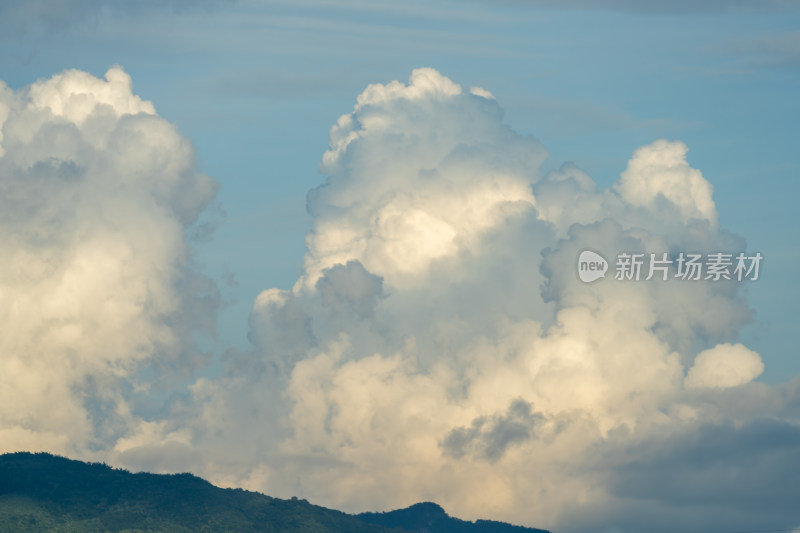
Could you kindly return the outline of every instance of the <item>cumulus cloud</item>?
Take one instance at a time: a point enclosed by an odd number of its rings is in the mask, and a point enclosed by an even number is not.
[[[763,372],[764,366],[759,355],[740,344],[732,344],[724,343],[704,351],[698,354],[685,380],[685,385],[690,388],[707,387],[716,387],[721,388],[738,386],[750,382],[756,378]]]
[[[202,380],[193,386],[182,417],[204,457],[204,471],[217,480],[285,496],[298,493],[317,502],[352,510],[385,509],[423,500],[439,500],[450,512],[467,517],[487,516],[561,530],[675,531],[699,522],[734,528],[759,521],[759,504],[737,508],[734,498],[695,508],[677,525],[662,518],[683,512],[678,480],[667,492],[625,489],[645,482],[648,460],[666,473],[683,450],[699,446],[719,428],[757,427],[766,416],[786,408],[786,398],[797,398],[795,385],[779,391],[753,382],[764,368],[759,355],[736,342],[739,329],[752,317],[735,281],[682,281],[674,278],[644,282],[605,280],[586,286],[576,277],[576,257],[587,247],[612,256],[620,251],[661,254],[747,250],[744,240],[720,228],[711,184],[687,160],[687,147],[680,141],[658,140],[636,150],[614,186],[601,191],[588,174],[570,162],[542,177],[539,167],[548,154],[535,139],[517,134],[503,122],[502,110],[487,90],[463,88],[433,69],[418,69],[407,82],[370,85],[330,131],[330,146],[320,164],[326,183],[308,193],[308,209],[314,219],[301,275],[292,289],[267,289],[256,298],[251,317],[252,352],[231,354],[227,374],[218,380]],[[182,426],[174,422],[139,448],[153,450]],[[749,431],[729,431],[734,448],[746,450]],[[728,472],[742,456],[734,454],[708,472]],[[787,411],[783,423],[788,444],[797,419]],[[787,503],[773,515],[781,522],[793,512]],[[758,472],[746,469],[741,478],[746,484]],[[706,479],[707,491],[725,480]],[[760,447],[768,462],[772,448]]]
[[[130,79],[114,68],[103,81],[71,71],[18,92],[1,89],[4,207],[0,215],[9,254],[3,258],[2,312],[8,334],[1,342],[5,372],[2,443],[67,450],[95,446],[109,461],[139,469],[189,469],[218,483],[260,490],[278,496],[301,495],[319,503],[354,511],[387,509],[425,500],[437,500],[451,513],[469,518],[489,517],[566,531],[681,531],[703,523],[733,530],[760,525],[767,507],[777,524],[792,525],[793,504],[730,485],[764,487],[779,470],[739,466],[748,449],[758,456],[750,465],[775,465],[796,455],[798,382],[773,388],[754,381],[764,368],[759,355],[736,341],[752,314],[735,281],[697,281],[667,280],[617,281],[613,275],[587,286],[575,273],[578,254],[589,247],[613,261],[615,253],[669,254],[747,251],[744,240],[720,228],[711,185],[690,163],[681,141],[658,140],[636,150],[614,186],[601,191],[588,174],[570,162],[543,176],[539,169],[547,154],[539,142],[506,126],[499,104],[486,89],[465,89],[432,68],[415,70],[407,83],[371,84],[333,127],[320,167],[326,182],[308,193],[308,209],[313,218],[302,272],[293,288],[269,288],[256,297],[250,318],[251,350],[227,352],[221,376],[205,376],[173,394],[159,412],[141,413],[134,399],[157,385],[136,372],[145,366],[195,364],[182,334],[204,317],[191,302],[213,293],[191,269],[185,231],[213,196],[213,182],[193,170],[190,147],[151,107],[130,92]],[[721,442],[724,455],[710,453]]]
[[[125,431],[127,422],[136,418],[130,398],[138,387],[147,388],[154,384],[137,380],[137,373],[152,362],[161,368],[190,368],[196,365],[189,338],[194,327],[213,327],[217,296],[214,283],[193,270],[185,233],[216,193],[213,180],[195,171],[192,146],[166,121],[157,116],[153,105],[132,93],[130,76],[115,66],[102,79],[72,69],[14,92],[0,82],[0,133],[0,295],[0,446],[1,450],[44,449],[80,454]]]
[[[307,239],[308,250],[301,286],[312,287],[327,268],[355,259],[392,286],[410,286],[427,275],[431,268],[444,266],[462,254],[475,251],[483,237],[515,215],[530,211],[534,205],[530,185],[547,153],[535,140],[518,136],[501,122],[501,110],[489,95],[476,90],[467,91],[432,69],[417,69],[407,85],[399,82],[370,85],[359,97],[353,113],[342,116],[330,132],[330,149],[324,154],[320,170],[328,176],[327,183],[308,194],[308,209],[315,219],[314,228]]]
[[[686,160],[687,147],[683,143],[660,140],[636,151],[615,187],[621,198],[628,204],[652,209],[654,203],[661,199],[670,203],[679,210],[683,224],[692,219],[708,220],[712,225],[716,225],[716,211],[712,196],[712,185],[704,179],[699,171],[690,167]]]

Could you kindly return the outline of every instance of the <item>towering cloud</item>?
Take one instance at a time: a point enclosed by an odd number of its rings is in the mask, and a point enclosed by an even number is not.
[[[330,150],[324,154],[321,169],[328,177],[326,184],[309,193],[308,207],[316,222],[310,235],[302,285],[311,289],[327,268],[355,259],[394,286],[407,287],[423,281],[432,269],[449,262],[455,266],[459,255],[477,252],[482,238],[515,215],[531,209],[534,204],[530,184],[547,154],[536,141],[520,137],[501,123],[501,111],[485,90],[466,91],[432,69],[420,69],[413,72],[409,84],[370,85],[359,97],[353,113],[341,117],[331,131]]]
[[[301,495],[319,503],[351,510],[384,509],[432,499],[464,517],[488,516],[565,531],[666,531],[760,529],[767,509],[773,525],[794,525],[794,495],[800,488],[798,381],[771,387],[755,381],[764,368],[760,355],[737,342],[739,330],[752,316],[735,280],[687,281],[649,277],[645,263],[640,281],[615,281],[613,259],[618,252],[668,254],[747,251],[744,240],[720,228],[711,184],[688,163],[685,144],[661,139],[636,150],[614,186],[601,191],[589,175],[570,162],[543,176],[539,169],[547,154],[539,143],[505,126],[501,109],[488,90],[463,88],[433,69],[416,69],[407,83],[371,84],[334,126],[320,167],[327,180],[307,196],[312,220],[303,270],[292,288],[270,288],[256,296],[250,319],[252,350],[226,353],[222,375],[202,377],[172,396],[161,412],[144,412],[135,402],[159,382],[139,372],[145,365],[199,366],[183,335],[214,305],[193,305],[193,298],[214,292],[191,268],[184,233],[213,195],[213,182],[193,171],[191,149],[151,107],[130,93],[130,78],[113,68],[103,80],[71,71],[17,92],[0,91],[3,247],[11,252],[0,259],[2,312],[2,444],[6,449],[32,447],[84,451],[91,447],[111,461],[137,469],[192,470],[217,482],[261,490],[278,496]],[[586,285],[576,275],[576,259],[585,248],[603,254],[613,265],[606,278]]]
[[[570,163],[541,177],[539,167],[547,154],[536,140],[517,134],[502,122],[502,110],[485,89],[464,89],[433,69],[415,70],[407,84],[370,85],[332,129],[321,167],[328,179],[307,196],[313,218],[304,270],[292,290],[268,289],[256,298],[251,318],[253,353],[233,355],[227,377],[201,381],[193,389],[193,444],[209,461],[208,474],[232,484],[243,484],[276,494],[298,494],[353,511],[398,506],[434,498],[452,512],[465,516],[490,516],[571,531],[617,528],[622,531],[674,531],[711,522],[741,528],[744,523],[758,524],[760,506],[739,505],[748,489],[739,492],[724,481],[739,471],[743,484],[764,485],[763,472],[742,469],[737,461],[748,442],[767,440],[773,427],[758,422],[779,405],[784,411],[783,432],[794,435],[796,415],[779,396],[796,398],[796,383],[780,390],[752,382],[764,369],[759,355],[735,342],[739,329],[752,315],[733,281],[615,281],[613,269],[608,279],[586,286],[575,276],[576,258],[585,247],[609,254],[745,251],[744,240],[720,229],[711,186],[687,161],[684,144],[660,139],[635,151],[620,180],[609,190],[599,190],[589,175]],[[680,479],[665,486],[659,479],[674,465],[682,472],[688,455],[722,434],[737,451],[726,461],[696,465],[697,472],[707,472],[706,490],[719,486],[731,495],[707,506],[694,507],[678,519],[662,521],[682,506]],[[789,506],[777,506],[779,522],[792,514]],[[695,483],[706,474],[693,473],[685,483]]]
[[[124,431],[127,420],[133,418],[127,393],[153,386],[136,378],[137,372],[152,362],[164,368],[196,365],[187,347],[188,331],[200,321],[213,326],[215,284],[192,271],[185,232],[216,192],[212,179],[195,172],[192,148],[173,126],[156,115],[153,105],[131,93],[131,78],[117,66],[100,79],[80,71],[67,71],[16,92],[0,84],[0,341],[0,450],[43,449],[82,454]],[[198,300],[204,293],[210,300]]]

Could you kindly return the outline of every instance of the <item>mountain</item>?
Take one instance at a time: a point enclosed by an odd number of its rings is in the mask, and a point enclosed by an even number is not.
[[[355,533],[387,533],[385,528],[369,524],[343,513],[312,505],[303,500],[282,500],[243,490],[221,489],[191,474],[161,475],[142,473],[134,474],[99,464],[89,464],[47,454],[14,453],[0,456],[0,531],[30,532],[50,530],[84,532],[114,531],[119,532],[216,532],[221,531],[282,533],[302,531],[328,533],[351,531]]]
[[[381,513],[363,513],[355,516],[367,522],[391,528],[398,528],[419,533],[550,533],[544,530],[511,525],[506,523],[486,520],[478,520],[474,522],[470,522],[451,517],[437,504],[429,502],[415,504],[405,509]]]
[[[133,473],[98,463],[86,463],[48,454],[20,452],[0,455],[0,531],[27,532],[53,531],[90,533],[97,532],[168,532],[359,533],[536,533],[543,531],[487,521],[467,522],[448,516],[437,504],[425,503],[386,513],[367,513],[355,516],[313,505],[302,499],[283,500],[240,489],[221,489],[191,474],[165,474]]]

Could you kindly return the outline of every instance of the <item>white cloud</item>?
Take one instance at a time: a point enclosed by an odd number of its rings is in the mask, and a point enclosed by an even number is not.
[[[155,110],[151,102],[143,101],[131,92],[132,84],[130,76],[120,67],[113,67],[106,72],[105,79],[98,79],[88,73],[76,70],[70,70],[54,76],[44,82],[35,83],[27,90],[33,109],[41,110],[48,109],[56,117],[61,117],[80,126],[89,116],[106,111],[116,116],[142,114],[155,115]]]
[[[645,513],[637,497],[615,485],[636,462],[652,456],[657,439],[672,434],[676,450],[709,426],[755,422],[776,405],[775,392],[750,383],[761,371],[759,355],[733,342],[752,314],[733,283],[658,281],[580,283],[574,271],[577,253],[588,247],[604,253],[745,250],[743,240],[719,229],[711,185],[687,161],[683,142],[659,140],[636,151],[614,187],[600,191],[589,175],[570,163],[542,178],[538,169],[546,154],[537,142],[504,126],[498,103],[473,88],[469,93],[431,68],[414,71],[407,84],[369,85],[351,112],[336,121],[321,165],[327,183],[309,193],[308,208],[314,219],[302,274],[292,290],[269,289],[257,297],[250,320],[256,352],[233,356],[226,378],[199,382],[192,394],[201,414],[192,424],[195,448],[203,450],[206,472],[229,484],[242,484],[278,495],[300,494],[320,503],[351,510],[384,509],[434,499],[454,514],[471,518],[486,516],[566,531],[620,528],[657,531],[651,519],[679,512],[673,493],[654,496]],[[733,498],[691,513],[693,520],[734,526],[757,518],[757,505],[727,522],[722,509],[737,509]],[[741,401],[750,407],[737,411],[732,407]],[[230,460],[229,445],[239,452]]]
[[[132,95],[128,76],[113,68],[103,81],[73,70],[19,92],[0,90],[2,130],[0,235],[7,253],[0,261],[0,321],[6,334],[0,341],[0,442],[5,449],[40,448],[79,453],[98,448],[103,458],[138,469],[191,470],[221,484],[244,486],[278,496],[300,495],[318,503],[350,510],[383,509],[436,499],[451,513],[469,518],[489,517],[566,531],[675,531],[709,523],[733,529],[761,518],[766,504],[778,520],[794,513],[793,503],[759,502],[747,486],[766,487],[776,469],[740,469],[736,462],[752,447],[763,465],[776,464],[794,449],[798,381],[776,388],[753,382],[764,368],[758,354],[734,342],[752,315],[735,282],[618,282],[610,278],[587,286],[575,275],[575,258],[586,247],[602,253],[745,250],[744,240],[718,228],[711,184],[687,162],[685,144],[661,140],[636,150],[616,185],[600,191],[590,176],[572,164],[540,177],[545,151],[535,139],[519,135],[502,122],[502,109],[486,90],[464,89],[433,69],[414,70],[408,83],[371,84],[332,129],[321,167],[327,182],[309,193],[308,208],[314,219],[301,275],[292,289],[269,288],[256,297],[250,319],[252,351],[226,353],[222,376],[197,379],[185,390],[176,390],[160,413],[141,414],[141,401],[160,381],[137,373],[146,366],[197,365],[185,343],[190,325],[209,318],[191,299],[208,281],[191,272],[185,232],[213,195],[213,182],[194,171],[191,147],[145,102]],[[710,495],[717,489],[726,497],[701,499],[677,526],[663,519],[686,510],[679,482],[658,485],[659,476],[673,470]],[[729,454],[699,468],[693,463],[720,437],[729,438]],[[743,475],[739,489],[726,481],[733,471]]]
[[[442,264],[462,253],[475,250],[483,237],[510,218],[531,210],[535,203],[529,186],[546,154],[536,141],[518,136],[500,122],[501,111],[494,101],[467,91],[432,69],[415,69],[407,85],[397,82],[370,85],[359,97],[353,112],[340,118],[330,133],[331,149],[324,154],[321,170],[329,176],[326,184],[309,193],[309,209],[315,217],[314,229],[308,237],[303,287],[312,288],[326,268],[358,259],[370,272],[380,276],[391,286],[414,285],[436,264]]]
[[[685,158],[688,149],[681,141],[671,142],[660,140],[652,144],[638,149],[628,164],[628,168],[621,174],[621,179],[615,184],[615,188],[622,198],[631,205],[653,209],[660,198],[666,199],[679,209],[684,223],[688,223],[692,218],[707,220],[714,226],[717,221],[717,213],[712,197],[712,185],[704,179],[699,171],[690,167]]]
[[[178,366],[190,343],[187,337],[193,320],[213,320],[214,284],[192,271],[185,232],[216,192],[213,180],[194,171],[193,149],[170,124],[156,115],[152,104],[131,93],[131,79],[120,67],[113,67],[103,79],[72,69],[18,91],[0,90],[2,149],[0,160],[0,321],[3,334],[0,338],[0,421],[2,450],[43,449],[83,454],[88,447],[124,429],[125,420],[133,418],[119,379],[131,380],[147,363]],[[195,298],[198,290],[211,292],[211,307]]]
[[[685,381],[686,386],[691,388],[708,387],[724,388],[729,387],[735,387],[749,382],[760,376],[764,369],[763,363],[758,353],[752,351],[740,344],[734,344],[724,343],[704,351],[697,355],[692,367],[689,371]]]

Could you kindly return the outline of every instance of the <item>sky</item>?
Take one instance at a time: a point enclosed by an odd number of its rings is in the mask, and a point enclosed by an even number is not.
[[[192,472],[220,485],[250,489],[354,512],[394,509],[430,499],[462,519],[489,518],[565,532],[732,532],[800,527],[794,496],[800,491],[800,363],[794,332],[799,317],[797,207],[799,156],[800,5],[786,1],[470,0],[455,1],[218,1],[10,0],[0,3],[0,453],[38,449],[150,472]],[[728,254],[763,260],[741,280],[680,279],[677,260],[680,254]],[[606,277],[584,283],[578,257],[585,249],[601,255]],[[617,279],[620,253],[645,254],[642,279]],[[649,264],[667,253],[669,280],[647,278]]]

